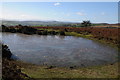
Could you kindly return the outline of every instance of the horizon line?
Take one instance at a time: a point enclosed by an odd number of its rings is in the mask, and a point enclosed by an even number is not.
[[[27,21],[34,21],[32,22],[36,21],[40,21],[47,22],[45,21],[52,22],[56,22],[54,21],[58,22],[62,22],[75,23],[82,23],[78,21],[73,22],[75,21],[65,21],[53,20],[12,20],[4,19],[0,19],[2,21],[22,21],[20,22],[24,21],[22,22]],[[100,23],[113,24],[119,24],[120,22],[112,22],[114,23],[106,22],[92,22],[89,20],[81,20],[84,21],[90,21],[91,23],[95,23],[99,24]]]

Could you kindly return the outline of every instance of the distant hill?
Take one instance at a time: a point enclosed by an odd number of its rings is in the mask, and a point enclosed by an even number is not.
[[[67,22],[53,21],[14,21],[4,20],[0,20],[1,23],[2,21],[2,24],[8,26],[12,26],[19,25],[20,24],[24,26],[24,25],[31,26],[42,26],[40,25],[45,26],[60,26],[73,27],[80,27],[81,25],[81,23],[75,22],[77,23],[73,22]],[[102,23],[92,23],[92,26],[97,27],[111,27],[118,26],[118,24],[114,24]]]
[[[58,26],[56,25],[69,24],[72,22],[66,22],[52,21],[10,21],[4,20],[3,19],[2,24],[8,26],[6,25],[10,26],[14,26],[19,24],[24,25],[35,26],[42,25],[46,26],[49,25],[53,26],[52,25]]]

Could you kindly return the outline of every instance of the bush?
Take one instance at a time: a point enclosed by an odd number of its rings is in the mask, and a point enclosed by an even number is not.
[[[54,31],[49,31],[48,33],[52,35],[56,35],[56,32]]]
[[[40,31],[35,32],[39,35],[42,35],[42,32]]]
[[[65,35],[65,32],[64,31],[60,31],[60,35]]]
[[[15,28],[10,28],[10,30],[9,28],[10,32],[14,33],[17,32]]]
[[[25,26],[24,26],[20,28],[21,32],[25,34],[35,34],[37,30],[37,29],[31,27]]]
[[[46,30],[42,32],[42,35],[47,35],[48,33]]]
[[[91,22],[89,21],[84,21],[81,23],[81,27],[87,27],[91,26]]]

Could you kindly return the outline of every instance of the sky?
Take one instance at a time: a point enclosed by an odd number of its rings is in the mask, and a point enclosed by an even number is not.
[[[38,21],[36,20],[45,21],[57,21],[74,22],[82,22],[84,20],[89,20],[93,23],[117,23],[118,21],[118,2],[3,2],[1,8],[0,7],[1,11],[0,9],[2,15],[0,15],[0,19],[14,20],[18,20],[22,21],[29,20]]]

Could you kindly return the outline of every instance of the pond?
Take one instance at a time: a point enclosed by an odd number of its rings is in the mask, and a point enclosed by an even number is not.
[[[112,63],[116,62],[118,57],[117,58],[118,51],[115,49],[109,46],[96,42],[92,40],[87,39],[79,37],[69,36],[48,35],[47,36],[39,35],[28,35],[17,33],[2,33],[2,38],[1,38],[3,43],[8,45],[12,53],[17,56],[18,60],[22,60],[22,61],[31,63],[41,65],[51,65],[63,67],[74,66],[78,67],[100,65]]]

